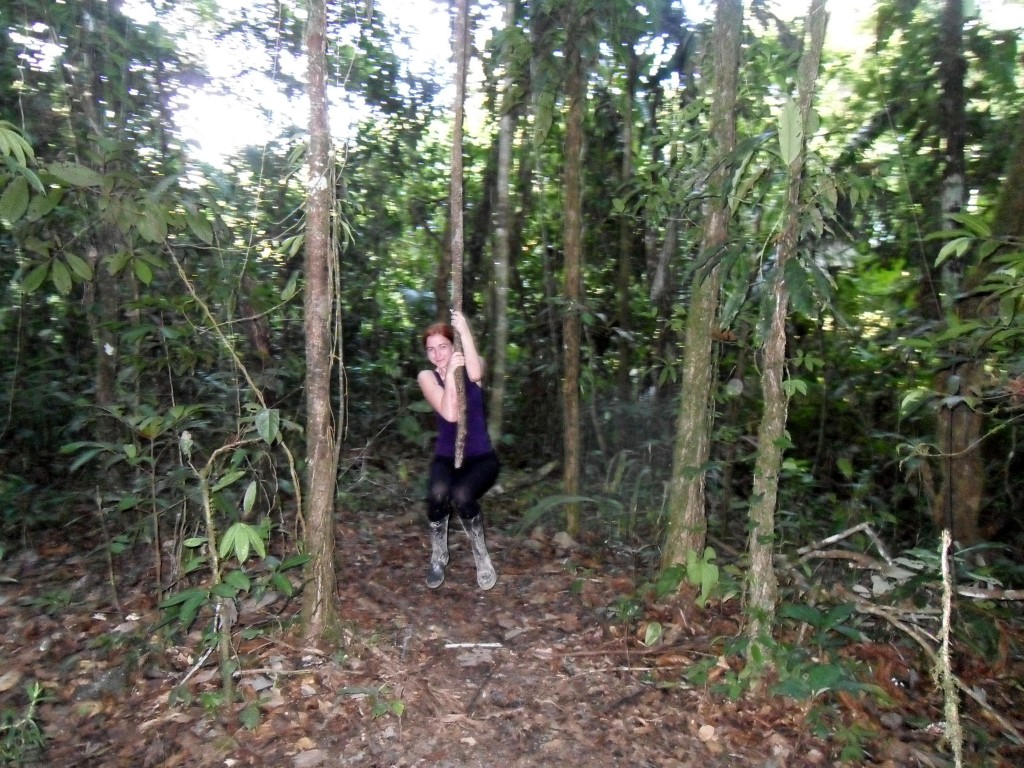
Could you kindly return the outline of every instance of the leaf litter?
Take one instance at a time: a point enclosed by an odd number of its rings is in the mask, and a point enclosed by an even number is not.
[[[886,699],[846,691],[829,699],[831,734],[816,726],[821,704],[761,693],[729,699],[710,685],[737,672],[722,653],[722,639],[740,635],[737,601],[698,608],[691,594],[667,604],[643,603],[643,614],[623,622],[609,607],[634,596],[650,574],[639,573],[633,560],[581,539],[569,550],[543,535],[517,536],[497,513],[487,536],[500,580],[488,593],[478,590],[469,546],[454,529],[445,584],[433,591],[424,584],[429,545],[420,517],[381,509],[355,518],[338,515],[338,607],[343,620],[342,642],[336,651],[304,648],[294,629],[298,600],[242,600],[235,638],[238,702],[219,703],[219,673],[209,660],[184,681],[199,659],[203,626],[169,644],[154,630],[161,618],[154,601],[149,549],[116,555],[117,596],[106,579],[103,555],[84,557],[80,549],[95,532],[75,530],[78,548],[45,533],[0,564],[0,710],[13,713],[24,707],[26,681],[39,681],[47,693],[36,714],[47,739],[43,752],[27,756],[26,765],[148,768],[274,766],[404,766],[525,768],[535,766],[675,766],[785,768],[834,765],[952,766],[934,723],[941,723],[942,702],[928,675],[889,643],[851,645],[847,652],[875,673]],[[1019,690],[1021,659],[1002,659],[998,679],[982,667],[973,671],[990,696],[1012,701]],[[1020,765],[1024,751],[993,736],[979,765]],[[686,670],[707,659],[718,660],[703,687],[687,683]],[[860,757],[844,759],[844,750],[859,737]],[[982,733],[992,724],[978,721],[972,727]]]

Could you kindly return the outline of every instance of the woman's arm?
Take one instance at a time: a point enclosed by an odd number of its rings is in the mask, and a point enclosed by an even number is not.
[[[483,377],[484,364],[477,351],[470,327],[462,312],[452,311],[452,326],[458,333],[462,344],[467,374],[471,381],[479,383]],[[451,363],[448,370],[451,370]]]
[[[454,377],[461,374],[462,369],[465,365],[464,356],[455,352],[449,362],[446,374],[445,386],[439,384],[434,371],[427,370],[421,371],[418,375],[417,380],[425,399],[438,414],[447,421],[454,423],[458,420],[458,407],[456,386]]]

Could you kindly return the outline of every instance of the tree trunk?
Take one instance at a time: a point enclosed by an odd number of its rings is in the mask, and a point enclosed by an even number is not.
[[[778,597],[778,585],[773,563],[775,544],[774,522],[789,401],[783,386],[785,369],[786,329],[789,295],[785,274],[786,262],[795,257],[801,222],[803,176],[806,153],[806,132],[809,125],[816,81],[827,23],[826,0],[812,0],[808,18],[807,36],[797,75],[800,146],[788,169],[789,180],[783,226],[777,248],[777,259],[772,282],[772,300],[769,325],[763,349],[761,384],[764,401],[764,411],[758,434],[758,447],[749,512],[749,541],[750,568],[746,582],[747,632],[752,649],[762,647],[772,630]]]
[[[687,551],[703,552],[706,536],[705,478],[713,424],[713,333],[716,327],[720,287],[719,269],[716,263],[695,273],[690,308],[686,318],[684,363],[681,380],[681,396],[669,489],[668,522],[662,560],[662,568],[686,562]],[[714,97],[711,116],[711,137],[716,146],[715,171],[710,180],[712,195],[701,247],[702,259],[708,260],[728,242],[729,205],[724,192],[731,170],[726,160],[736,145],[736,102],[743,15],[742,0],[721,0],[717,6],[714,30]]]
[[[563,236],[565,252],[564,278],[563,353],[564,366],[563,395],[564,428],[563,437],[563,471],[564,493],[569,496],[579,496],[580,490],[582,456],[580,414],[581,316],[583,305],[582,193],[583,122],[586,91],[582,53],[572,34],[568,35],[566,89],[568,112],[564,149],[565,157]],[[580,531],[580,506],[576,501],[566,505],[566,531],[573,537]],[[571,12],[578,12],[575,6]]]
[[[980,539],[978,521],[985,484],[985,468],[980,446],[984,420],[969,399],[979,396],[984,376],[980,361],[970,359],[961,350],[951,350],[951,358],[964,360],[940,373],[936,382],[937,391],[953,397],[944,398],[937,413],[936,440],[942,456],[940,461],[941,483],[932,510],[934,523],[939,529],[948,528],[957,544],[971,546]],[[967,67],[963,51],[963,33],[964,17],[962,0],[946,0],[941,19],[939,76],[940,82],[939,121],[944,143],[944,158],[941,204],[942,228],[948,230],[959,225],[948,216],[962,211],[966,201],[965,159],[966,111],[965,79]],[[964,279],[962,259],[947,259],[941,266],[941,279],[948,296],[955,297],[963,291]],[[955,310],[963,319],[976,315],[977,302],[969,301],[956,304]]]
[[[617,373],[617,387],[620,399],[627,403],[631,397],[631,383],[632,353],[634,346],[629,337],[631,326],[631,296],[633,267],[634,218],[624,213],[619,216],[618,268],[616,289],[617,299],[617,323],[620,333],[617,339],[618,368]],[[633,177],[633,133],[635,93],[639,69],[639,59],[631,42],[628,46],[626,87],[622,97],[623,101],[621,121],[622,158],[620,176],[620,185],[627,185]]]
[[[496,187],[494,257],[494,279],[491,311],[494,345],[491,357],[491,375],[489,381],[488,427],[492,439],[499,440],[502,433],[508,336],[509,332],[508,313],[508,303],[512,216],[510,199],[512,154],[514,131],[514,105],[506,103],[499,121]],[[516,26],[516,0],[507,0],[505,11],[505,28],[511,30]],[[507,97],[513,85],[511,56],[505,63],[506,70],[503,79],[503,91]]]
[[[456,90],[454,108],[449,205],[451,272],[452,276],[451,305],[453,311],[463,312],[464,215],[463,210],[463,132],[466,74],[468,59],[468,0],[459,0],[455,3],[454,46],[454,56],[456,64]],[[454,463],[457,468],[463,463],[467,426],[465,380],[464,376],[456,376],[456,390],[458,398],[458,416]],[[454,351],[463,353],[462,338],[455,330]]]
[[[337,612],[335,601],[336,581],[333,560],[335,546],[333,520],[337,467],[331,400],[333,279],[330,221],[334,191],[331,169],[331,157],[326,80],[326,0],[309,0],[306,39],[310,106],[306,238],[306,285],[304,311],[306,369],[307,506],[305,513],[305,552],[312,557],[307,566],[302,608],[302,623],[305,642],[315,646],[330,639],[336,630]]]

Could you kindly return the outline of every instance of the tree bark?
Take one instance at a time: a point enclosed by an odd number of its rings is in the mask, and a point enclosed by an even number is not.
[[[492,438],[497,441],[502,434],[508,335],[509,337],[508,304],[512,217],[510,194],[511,184],[512,151],[514,134],[514,106],[507,102],[499,120],[495,205],[494,280],[491,312],[494,344],[489,385],[488,429]],[[506,0],[504,26],[509,30],[514,30],[516,22],[516,0]],[[513,86],[512,63],[510,55],[504,63],[505,71],[502,81],[503,91],[506,96]]]
[[[956,543],[969,546],[979,541],[979,517],[985,485],[985,468],[980,446],[984,420],[970,400],[980,396],[984,375],[981,362],[952,349],[950,357],[962,360],[938,375],[936,389],[944,395],[938,410],[936,425],[936,440],[941,456],[940,462],[941,482],[932,510],[935,527],[948,529]],[[963,210],[966,200],[965,160],[966,110],[965,79],[967,67],[963,51],[963,33],[964,17],[962,0],[946,0],[941,19],[939,77],[940,81],[939,127],[943,135],[944,157],[941,204],[942,228],[948,230],[959,226],[949,216]],[[963,291],[964,282],[963,261],[958,259],[947,259],[936,276],[946,288],[947,305],[955,301],[954,309],[961,319],[976,315],[977,303],[971,300],[960,302],[953,298]]]
[[[680,389],[681,396],[669,489],[668,522],[662,560],[663,569],[686,562],[687,551],[703,553],[707,529],[705,495],[706,465],[709,457],[713,422],[713,383],[714,366],[713,333],[716,328],[720,287],[719,267],[713,259],[712,266],[699,270],[694,276],[691,304],[686,319],[684,358]],[[727,244],[728,236],[729,205],[724,192],[731,170],[726,160],[736,145],[736,108],[743,14],[742,0],[721,0],[717,7],[712,46],[714,50],[714,99],[712,106],[710,135],[716,146],[714,172],[709,180],[713,194],[708,205],[706,226],[701,245],[701,257],[706,261]]]
[[[451,268],[452,279],[451,294],[451,306],[453,311],[463,312],[464,219],[463,206],[463,131],[466,76],[468,53],[468,0],[458,0],[455,4],[455,17],[453,47],[456,66],[456,90],[454,108],[449,207]],[[463,463],[467,427],[465,381],[464,376],[456,376],[456,390],[458,398],[458,416],[454,463],[457,468]],[[455,352],[463,353],[463,342],[456,329],[454,341]]]
[[[620,332],[616,341],[618,357],[617,384],[620,399],[627,403],[631,396],[631,384],[632,352],[635,345],[630,341],[631,321],[631,298],[633,267],[634,218],[624,213],[619,216],[619,234],[616,295],[617,293],[617,324]],[[634,165],[633,144],[634,103],[639,71],[639,59],[631,40],[627,45],[627,71],[625,91],[622,96],[622,157],[620,175],[620,185],[628,184],[632,178]]]
[[[331,173],[331,158],[326,81],[326,0],[309,0],[306,40],[310,110],[306,237],[306,287],[304,301],[304,317],[306,368],[307,508],[305,512],[305,551],[311,558],[307,566],[301,616],[305,642],[315,646],[329,640],[336,630],[337,616],[335,601],[336,581],[333,559],[335,545],[333,521],[337,468],[331,400],[333,279],[333,257],[330,227],[334,190]]]
[[[746,581],[747,633],[752,648],[762,647],[773,627],[778,597],[778,585],[773,562],[775,547],[775,515],[788,409],[788,398],[783,386],[785,368],[786,330],[789,296],[785,274],[786,262],[795,257],[801,222],[803,176],[806,154],[806,141],[816,82],[827,24],[826,0],[812,0],[808,18],[807,39],[799,65],[797,79],[800,146],[788,169],[788,186],[783,228],[777,245],[777,260],[772,282],[772,301],[769,326],[763,349],[761,384],[764,401],[764,411],[758,433],[758,447],[749,512],[749,541],[750,569]],[[768,654],[761,654],[759,658],[768,659]]]
[[[565,494],[571,497],[579,495],[582,462],[580,407],[581,330],[583,301],[582,188],[583,121],[586,96],[583,57],[573,34],[568,34],[566,57],[566,89],[568,112],[564,144],[565,162],[563,232],[565,255],[564,278],[563,351],[564,368],[562,393],[564,420],[563,445],[563,481]],[[573,537],[580,531],[580,505],[576,501],[566,505],[566,531]],[[579,13],[574,2],[570,13]]]

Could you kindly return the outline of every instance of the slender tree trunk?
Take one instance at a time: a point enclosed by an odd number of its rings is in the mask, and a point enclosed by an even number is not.
[[[719,301],[720,279],[717,261],[712,259],[714,265],[698,271],[694,278],[691,304],[686,320],[684,361],[681,382],[681,397],[669,490],[668,523],[661,565],[666,568],[686,561],[687,551],[702,553],[706,542],[705,469],[709,457],[713,422],[713,347]],[[714,98],[711,117],[711,136],[716,146],[714,172],[709,182],[713,191],[701,246],[702,258],[708,259],[726,245],[728,238],[729,206],[724,191],[731,169],[725,160],[736,146],[736,107],[743,11],[742,0],[719,0],[714,29]]]
[[[619,334],[617,341],[618,364],[617,385],[620,399],[627,403],[631,396],[631,384],[632,352],[634,345],[629,338],[631,327],[631,291],[632,285],[634,228],[633,217],[621,214],[618,221],[619,229],[618,266],[616,291]],[[633,177],[633,130],[635,93],[639,67],[639,59],[632,44],[628,45],[628,57],[626,87],[623,95],[622,122],[622,158],[620,176],[620,184],[628,184]]]
[[[952,350],[951,358],[964,360],[939,374],[936,390],[948,395],[961,395],[962,399],[945,398],[937,413],[936,438],[942,457],[940,461],[941,484],[933,506],[933,519],[938,528],[948,528],[955,542],[967,546],[977,543],[980,537],[978,522],[985,485],[985,468],[980,445],[985,420],[968,399],[980,395],[984,374],[981,362],[958,350]],[[941,22],[939,76],[940,82],[939,121],[944,140],[944,160],[941,202],[942,229],[957,227],[949,215],[962,211],[966,202],[966,166],[965,162],[966,108],[965,81],[967,66],[963,51],[963,33],[964,19],[962,0],[945,0]],[[947,296],[958,296],[963,292],[964,277],[961,259],[947,259],[941,267],[941,279]],[[969,300],[955,304],[955,310],[962,320],[976,312],[977,303]]]
[[[333,284],[332,273],[332,246],[330,229],[334,187],[331,171],[331,156],[326,83],[326,0],[309,0],[306,38],[310,109],[310,143],[308,155],[305,316],[307,477],[304,550],[312,557],[307,566],[302,608],[302,622],[305,641],[313,645],[330,640],[338,620],[335,601],[336,581],[333,560],[335,545],[333,519],[337,469],[331,400]]]
[[[508,336],[509,332],[508,315],[508,304],[512,213],[510,199],[512,156],[514,132],[514,107],[507,103],[499,121],[496,185],[494,258],[494,281],[492,302],[493,334],[494,343],[489,384],[488,428],[493,439],[498,440],[502,433]],[[505,28],[514,29],[516,21],[516,0],[507,0],[505,10]],[[504,94],[508,96],[513,84],[511,59],[504,62],[506,69],[502,81]]]
[[[586,89],[582,54],[570,34],[565,58],[567,62],[566,87],[568,110],[565,140],[565,161],[563,235],[565,254],[564,277],[563,354],[564,366],[563,391],[564,435],[563,450],[564,455],[563,478],[565,495],[578,496],[580,491],[582,457],[580,411],[581,315],[583,304],[582,183],[583,123]],[[566,531],[574,537],[580,531],[580,505],[574,502],[566,506]]]
[[[449,215],[451,240],[450,245],[452,273],[451,306],[453,311],[463,312],[464,221],[463,204],[463,133],[465,90],[468,53],[468,0],[458,0],[455,4],[454,45],[454,56],[456,64],[456,89],[454,111],[451,163]],[[467,427],[465,381],[462,375],[455,378],[458,400],[458,418],[455,451],[455,466],[460,467],[463,462]],[[461,335],[455,330],[454,348],[456,352],[463,352]]]
[[[786,324],[789,296],[785,275],[786,262],[795,257],[800,228],[801,200],[806,149],[806,130],[809,125],[817,76],[827,25],[826,0],[812,0],[808,18],[808,33],[797,76],[800,149],[789,163],[789,180],[783,227],[777,246],[777,259],[772,282],[772,301],[768,328],[763,349],[761,384],[764,401],[764,411],[758,434],[758,447],[749,512],[749,542],[750,568],[747,579],[746,596],[748,620],[747,632],[752,648],[760,647],[772,630],[778,597],[778,585],[773,563],[775,548],[775,513],[782,460],[782,446],[788,413],[788,398],[783,387],[786,345]]]

